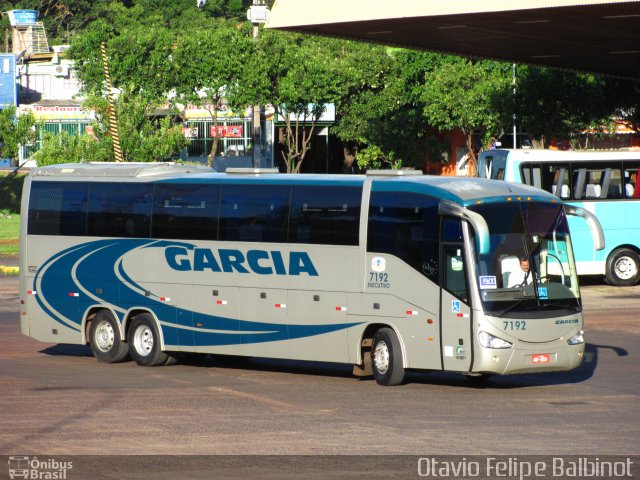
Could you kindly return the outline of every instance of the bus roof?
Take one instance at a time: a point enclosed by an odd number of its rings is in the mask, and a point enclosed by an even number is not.
[[[493,155],[499,157],[507,157],[511,160],[528,161],[596,161],[617,160],[640,159],[640,149],[616,150],[570,150],[564,151],[558,150],[536,149],[499,149],[484,151],[479,155],[486,156]]]
[[[468,206],[480,203],[490,203],[506,201],[511,198],[549,202],[558,202],[557,197],[537,188],[522,184],[468,177],[458,177],[406,174],[343,175],[329,174],[295,174],[263,173],[259,170],[251,170],[229,173],[219,173],[206,166],[165,163],[83,163],[57,165],[37,168],[30,173],[35,180],[46,179],[81,181],[122,181],[149,180],[164,183],[182,182],[193,183],[221,182],[238,183],[255,182],[280,185],[286,184],[319,185],[327,184],[361,186],[367,181],[374,182],[374,190],[394,192],[405,191],[425,194],[452,201],[464,206]]]

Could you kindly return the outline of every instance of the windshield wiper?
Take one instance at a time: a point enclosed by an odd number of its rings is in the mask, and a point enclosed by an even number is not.
[[[570,310],[577,313],[581,311],[581,307],[579,306],[572,306],[558,302],[541,302],[540,308],[544,308],[551,307],[565,309]]]
[[[523,303],[524,301],[533,299],[535,297],[523,297],[517,300],[517,301],[506,308],[501,312],[495,315],[499,318],[501,318],[508,313]],[[527,310],[535,309],[538,305],[534,305],[533,308],[528,308]]]

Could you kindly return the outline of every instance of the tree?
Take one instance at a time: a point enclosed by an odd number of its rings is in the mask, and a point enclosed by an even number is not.
[[[142,162],[173,160],[188,143],[179,126],[172,125],[169,117],[153,118],[149,113],[148,105],[139,98],[121,94],[116,103],[118,124],[120,133],[120,141],[125,161]],[[42,148],[33,155],[39,165],[45,165],[94,161],[114,161],[113,145],[109,130],[106,99],[100,97],[90,97],[85,104],[97,113],[97,121],[92,124],[93,134],[77,136],[62,132],[55,135],[45,134]]]
[[[613,105],[615,118],[619,119],[626,123],[634,132],[640,133],[640,81],[624,79],[608,79],[607,84],[607,97],[611,105]]]
[[[246,106],[239,95],[240,79],[245,75],[245,66],[248,62],[253,44],[247,33],[226,22],[220,21],[196,33],[190,32],[179,37],[172,58],[173,80],[175,95],[172,102],[182,104],[184,108],[190,104],[206,109],[212,118],[215,135],[208,161],[211,165],[217,152],[219,138],[218,114],[225,100],[233,110],[243,111]]]
[[[519,66],[516,73],[517,83],[515,99],[515,113],[519,123],[524,126],[533,138],[549,141],[552,137],[561,138],[570,138],[588,129],[597,129],[609,124],[617,106],[624,101],[619,98],[614,100],[607,92],[607,83],[604,77],[561,70],[529,66]],[[506,106],[503,111],[514,111]]]
[[[496,99],[507,95],[511,80],[510,66],[506,64],[499,64],[495,62],[473,61],[457,57],[442,57],[442,63],[426,76],[425,82],[422,88],[421,97],[424,103],[424,114],[432,125],[442,130],[460,129],[465,134],[470,176],[474,174],[476,162],[473,141],[474,132],[479,128],[483,138],[483,145],[500,128],[501,116],[494,106]]]
[[[337,104],[338,120],[334,130],[337,136],[354,147],[358,164],[363,169],[390,166],[395,169],[404,166],[423,166],[424,150],[428,149],[429,139],[426,135],[428,124],[423,114],[423,106],[419,96],[413,95],[415,80],[404,78],[404,72],[410,65],[414,65],[420,54],[404,50],[370,46],[363,44],[346,44],[345,48],[349,48],[349,55],[345,58],[343,70],[347,72],[348,91]]]
[[[35,122],[33,115],[29,114],[23,114],[16,118],[16,107],[12,105],[0,109],[0,158],[9,158],[14,159],[18,158],[20,145],[33,142],[35,137],[33,129]]]
[[[255,53],[251,56],[246,73],[241,80],[241,87],[246,103],[270,104],[274,106],[276,117],[284,120],[285,125],[283,158],[287,172],[299,173],[314,134],[318,122],[325,109],[325,104],[336,103],[343,93],[345,88],[336,57],[335,40],[270,31],[262,31],[255,47]]]

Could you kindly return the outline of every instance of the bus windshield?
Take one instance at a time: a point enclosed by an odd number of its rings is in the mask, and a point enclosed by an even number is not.
[[[538,317],[543,311],[550,315],[558,315],[558,310],[580,311],[579,289],[567,220],[561,204],[535,203],[515,203],[509,204],[481,205],[470,208],[484,217],[489,227],[490,239],[490,251],[485,255],[477,255],[477,280],[484,311],[488,314],[500,317],[508,317],[514,314],[524,317]]]

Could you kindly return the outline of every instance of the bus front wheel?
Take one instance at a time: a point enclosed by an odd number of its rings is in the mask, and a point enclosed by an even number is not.
[[[640,278],[640,258],[634,250],[627,248],[621,248],[612,252],[607,260],[606,277],[607,283],[617,286],[631,286],[636,284]]]
[[[92,353],[95,358],[101,362],[108,363],[116,363],[122,361],[126,356],[128,352],[128,345],[121,340],[118,322],[111,312],[107,310],[101,310],[96,314],[91,323],[89,331],[89,341]]]
[[[402,360],[402,352],[399,340],[395,332],[390,328],[385,328],[378,329],[373,337],[371,354],[373,375],[377,383],[381,385],[390,386],[401,384],[404,378],[405,372]]]
[[[156,366],[166,364],[170,358],[166,353],[161,350],[161,345],[159,331],[153,319],[149,314],[143,313],[134,317],[128,332],[128,339],[130,355],[138,365],[145,366]]]

